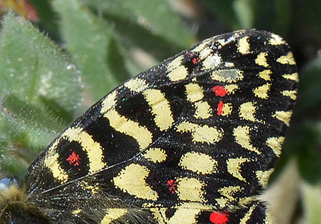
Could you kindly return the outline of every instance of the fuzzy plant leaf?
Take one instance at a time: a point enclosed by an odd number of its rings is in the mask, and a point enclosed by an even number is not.
[[[73,112],[79,104],[81,97],[81,88],[79,75],[74,67],[54,44],[27,21],[10,13],[3,20],[3,25],[0,37],[0,66],[1,70],[0,77],[1,81],[0,86],[2,90],[0,94],[14,93],[20,96],[24,100],[39,104],[43,104],[44,98],[55,102],[69,113]]]
[[[12,12],[3,17],[2,28],[0,35],[0,86],[1,90],[0,97],[1,103],[0,126],[0,144],[2,155],[0,159],[1,167],[3,169],[9,168],[14,171],[25,172],[20,167],[22,163],[13,162],[17,159],[24,161],[28,164],[34,158],[30,156],[30,151],[34,150],[38,152],[48,144],[58,132],[62,130],[64,126],[73,120],[73,114],[78,107],[82,96],[82,92],[80,80],[78,72],[73,65],[54,43],[42,34],[27,21],[21,17],[17,17]]]

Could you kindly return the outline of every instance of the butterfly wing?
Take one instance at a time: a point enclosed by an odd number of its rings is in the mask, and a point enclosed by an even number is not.
[[[45,149],[30,167],[27,177],[27,190],[31,201],[45,210],[54,222],[99,223],[121,222],[138,223],[228,223],[242,223],[241,220],[260,223],[267,222],[264,204],[257,201],[257,196],[266,186],[268,178],[279,156],[286,128],[289,124],[292,109],[296,96],[297,76],[295,62],[287,44],[279,36],[263,31],[248,30],[235,32],[218,36],[205,40],[189,50],[184,51],[154,67],[125,82],[91,107],[84,115],[79,118]]]

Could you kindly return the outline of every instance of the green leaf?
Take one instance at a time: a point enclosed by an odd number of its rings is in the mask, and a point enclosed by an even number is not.
[[[77,65],[77,67],[81,69],[83,78],[90,93],[92,94],[95,101],[103,96],[123,80],[129,78],[127,71],[123,65],[117,64],[122,67],[123,76],[118,77],[113,72],[112,64],[116,61],[108,60],[108,55],[111,50],[111,48],[110,44],[114,42],[112,31],[105,21],[93,14],[84,6],[76,0],[66,1],[58,0],[53,2],[54,7],[61,17],[61,25],[63,38],[66,42],[67,49],[72,55]],[[122,56],[120,52],[116,52],[117,59],[122,61]],[[114,46],[112,50],[117,50]]]
[[[301,175],[304,179],[310,183],[314,184],[320,182],[321,178],[321,154],[320,150],[321,146],[321,125],[310,122],[307,122],[302,125],[297,134],[297,145],[294,146],[293,150],[298,152],[298,160],[299,170]]]
[[[78,108],[81,98],[82,92],[80,80],[78,72],[73,65],[50,40],[43,35],[26,20],[10,13],[3,18],[0,40],[0,99],[3,112],[0,115],[0,149],[2,157],[0,159],[1,167],[0,172],[5,173],[5,170],[17,175],[22,175],[30,162],[39,151],[47,145],[66,124],[72,121],[74,112]]]
[[[17,17],[12,14],[8,14],[4,19],[0,39],[0,44],[1,48],[0,53],[0,90],[1,88],[0,98],[9,93],[13,93],[25,100],[37,104],[42,104],[44,98],[54,102],[69,113],[73,112],[79,104],[81,97],[81,91],[79,77],[75,68],[52,42],[43,35],[27,21],[20,17]]]
[[[114,30],[116,38],[119,43],[118,45],[128,53],[126,54],[133,57],[133,60],[136,60],[136,56],[131,53],[137,51],[137,49],[141,49],[155,58],[159,61],[161,61],[180,52],[183,48],[178,46],[174,43],[167,40],[164,36],[156,34],[144,27],[132,21],[127,20],[126,18],[113,16],[114,15],[105,14],[105,18],[113,24],[114,24],[113,30]],[[156,63],[157,61],[152,64],[148,64],[143,66],[144,70],[150,67]]]
[[[2,156],[0,160],[1,164],[0,172],[4,173],[8,170],[10,175],[22,176],[27,167],[42,148],[48,144],[49,140],[51,140],[56,136],[58,132],[62,131],[66,124],[62,125],[62,122],[57,121],[57,118],[53,116],[49,111],[45,112],[40,108],[35,105],[31,105],[29,102],[23,101],[13,94],[10,94],[4,98],[2,104],[2,113],[0,119],[1,126],[0,127],[1,138],[0,150]]]
[[[310,109],[319,105],[320,105],[321,101],[321,75],[320,77],[321,71],[321,57],[319,57],[308,65],[305,70],[300,73],[300,76],[299,95],[296,109],[301,113],[305,111],[303,110]]]
[[[238,29],[242,28],[240,24],[236,14],[233,7],[234,0],[223,0],[225,1],[217,0],[207,0],[205,1],[211,11],[213,11],[216,16],[219,17],[222,22],[223,23],[232,29]]]
[[[302,186],[302,195],[303,199],[302,201],[304,210],[305,222],[311,224],[319,224],[321,219],[321,199],[320,201],[321,195],[321,189],[320,185],[311,185],[307,183],[303,183]]]
[[[236,0],[238,1],[234,1],[233,7],[234,9],[240,25],[242,28],[247,29],[253,28],[254,22],[254,9],[253,0]]]
[[[268,30],[280,34],[285,35],[290,28],[290,24],[292,11],[292,1],[288,0],[280,0],[260,1],[248,0],[252,1],[253,27],[259,29]]]
[[[0,147],[1,156],[0,161],[1,164],[0,169],[0,176],[7,173],[13,175],[23,176],[25,172],[29,165],[39,152],[41,150],[58,134],[56,132],[47,130],[40,127],[35,127],[28,124],[24,123],[24,120],[11,117],[7,114],[0,117],[0,121],[1,125],[0,130],[1,134],[0,141],[1,142]]]
[[[159,0],[138,0],[134,1],[124,1],[122,2],[125,8],[127,8],[134,13],[138,23],[155,33],[162,36],[167,38],[168,41],[175,43],[179,46],[186,48],[190,47],[193,42],[192,35],[183,23],[180,17],[176,14],[174,12],[170,6],[167,1]]]
[[[37,11],[38,17],[39,17],[39,21],[37,23],[37,27],[41,30],[45,30],[46,34],[49,34],[50,38],[54,39],[55,40],[59,39],[58,25],[56,22],[57,15],[56,15],[51,6],[51,0],[31,0],[32,5],[34,6]]]
[[[297,5],[297,6],[300,10],[300,14],[298,16],[300,19],[301,25],[299,22],[298,25],[304,26],[303,31],[307,32],[307,34],[304,34],[303,33],[303,37],[308,34],[309,39],[307,40],[316,39],[317,42],[318,40],[318,47],[320,46],[321,30],[321,26],[319,13],[321,10],[321,6],[320,1],[316,0],[298,0],[300,1],[296,1]]]
[[[240,29],[247,29],[252,28],[269,30],[284,35],[290,29],[290,25],[292,12],[292,2],[289,0],[274,0],[266,1],[244,0],[227,0],[223,1],[219,0],[206,0],[206,2],[210,7],[214,14],[220,18],[221,22],[227,25],[231,30]]]
[[[110,71],[119,79],[119,82],[127,79],[131,77],[127,69],[127,64],[129,59],[122,54],[121,52],[122,52],[121,48],[118,43],[115,39],[111,39],[108,46],[108,51],[106,57],[106,62],[109,66]],[[133,74],[136,75],[136,73]]]
[[[94,13],[105,18],[112,27],[115,35],[120,47],[128,52],[127,55],[131,55],[131,50],[139,48],[150,54],[159,61],[161,61],[192,45],[191,40],[192,40],[194,44],[195,36],[191,32],[184,30],[186,29],[183,23],[178,22],[176,27],[171,31],[169,29],[170,27],[165,28],[164,31],[155,31],[152,25],[148,26],[141,22],[137,16],[136,10],[132,10],[131,7],[126,7],[125,1],[112,1],[98,0],[94,1],[88,0],[82,0],[82,2],[90,7]],[[168,19],[166,14],[157,11],[162,7],[152,7],[154,15],[164,16],[164,18],[159,17],[159,23]],[[175,35],[174,40],[173,40],[166,35],[170,31],[171,35]],[[179,16],[175,14],[173,16],[179,21],[181,20]],[[143,67],[145,69],[155,64],[149,64]],[[167,4],[164,0],[161,4]],[[177,33],[179,32],[184,32],[184,34]]]
[[[250,28],[252,28],[253,24],[253,16],[254,18],[253,9],[253,4],[251,0],[223,0],[225,1],[217,0],[206,0],[206,3],[216,16],[218,16],[222,22],[223,23],[227,25],[231,30]]]
[[[290,31],[291,25],[293,13],[292,9],[293,7],[293,1],[289,0],[277,0],[279,1],[276,1],[277,22],[276,20],[273,24],[273,30],[270,30],[277,33],[281,35],[281,34],[284,35]]]
[[[20,99],[16,96],[12,94],[8,94],[4,99],[2,103],[2,109],[4,114],[8,120],[12,119],[19,123],[32,128],[36,128],[43,131],[47,130],[47,132],[58,132],[62,130],[68,124],[62,124],[62,122],[58,122],[57,117],[54,115],[50,114],[50,111],[46,111],[44,114],[44,110],[38,107]]]

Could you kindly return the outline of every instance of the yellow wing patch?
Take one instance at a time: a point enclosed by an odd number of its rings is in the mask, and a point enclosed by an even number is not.
[[[166,153],[163,149],[159,148],[151,148],[147,150],[143,156],[148,160],[149,160],[155,163],[159,163],[165,161],[167,157]]]
[[[183,79],[187,77],[188,73],[187,69],[186,67],[182,65],[182,60],[185,58],[182,56],[180,56],[178,57],[168,64],[168,76],[171,81],[178,81]]]
[[[113,110],[109,110],[108,112],[104,114],[104,118],[105,117],[109,120],[110,124],[110,126],[114,128],[117,132],[123,133],[132,137],[137,141],[141,149],[145,149],[148,145],[152,143],[152,134],[147,128],[142,126],[138,123],[128,119],[125,117],[120,115],[117,111]]]
[[[272,33],[271,38],[269,42],[269,44],[274,45],[281,45],[286,43],[281,37],[275,34],[273,34]]]
[[[238,51],[242,54],[246,54],[250,53],[250,45],[248,41],[248,36],[246,36],[244,37],[239,40],[238,47]]]
[[[289,126],[290,119],[292,114],[292,111],[276,111],[274,115],[272,116],[274,117],[281,121],[288,126]]]
[[[190,102],[195,102],[201,100],[204,96],[203,92],[203,88],[202,87],[195,83],[191,83],[185,86],[186,90],[187,98]]]
[[[206,102],[198,101],[200,102],[195,102],[195,104],[194,104],[196,109],[195,114],[194,113],[195,118],[199,118],[204,119],[209,118],[211,115],[211,109],[210,105]]]
[[[248,126],[238,126],[240,127],[235,128],[233,133],[235,138],[235,141],[244,148],[250,151],[256,152],[257,154],[261,154],[261,152],[253,146],[251,144],[250,127]]]
[[[154,119],[155,123],[160,129],[162,131],[166,130],[171,127],[174,121],[171,110],[170,105],[164,94],[159,90],[155,89],[148,89],[143,92],[143,94],[151,109],[153,114],[155,117]]]
[[[287,53],[289,54],[279,57],[276,61],[282,64],[296,65],[294,64],[296,64],[294,59],[293,56],[292,52]]]
[[[136,164],[130,164],[130,165],[123,169],[113,180],[116,187],[121,189],[124,192],[135,196],[142,199],[155,200],[157,200],[158,196],[157,192],[156,192],[150,188],[146,182],[146,178],[148,177],[150,170],[147,168],[143,166]]]
[[[177,127],[177,131],[180,132],[191,132],[193,137],[193,141],[196,142],[213,143],[217,142],[222,138],[223,134],[223,132],[215,127],[211,127],[207,125],[202,126],[200,125],[187,122],[181,122]]]
[[[228,159],[227,164],[228,172],[234,177],[244,182],[246,182],[246,180],[241,174],[241,165],[244,163],[249,161],[249,159],[245,158],[230,158],[232,159]]]
[[[197,152],[188,152],[181,157],[179,164],[182,168],[188,170],[201,174],[209,174],[215,172],[218,162],[216,161],[210,156],[206,154]]]
[[[298,73],[294,73],[290,74],[285,74],[284,73],[283,78],[290,80],[292,80],[298,82]]]
[[[138,78],[133,78],[135,79],[130,79],[130,80],[124,83],[124,86],[128,88],[132,91],[136,92],[140,92],[149,87],[147,86],[149,85],[147,85],[145,80]]]
[[[241,103],[239,110],[239,114],[240,118],[245,119],[243,120],[248,120],[253,122],[257,121],[254,116],[255,114],[256,109],[255,105],[251,102],[247,102],[242,104]]]
[[[297,92],[296,90],[284,90],[283,92],[282,90],[282,95],[285,96],[289,97],[293,100],[296,100],[297,98],[297,94],[296,96]]]
[[[213,40],[210,38],[204,41],[200,44],[195,47],[192,51],[195,52],[199,52],[205,51],[203,50],[208,50],[210,49],[206,46]],[[204,58],[209,54],[208,52],[208,54],[204,54],[203,56],[206,56],[201,58],[203,59]],[[201,56],[202,54],[200,53]]]
[[[224,187],[218,190],[219,193],[227,199],[227,203],[229,201],[235,201],[236,197],[235,199],[235,194],[241,191],[243,189],[239,186],[227,186],[229,187]]]
[[[255,61],[256,64],[264,67],[268,67],[269,65],[267,62],[266,56],[269,54],[266,52],[261,52],[257,57]]]
[[[281,155],[282,145],[284,141],[284,137],[271,137],[267,139],[266,143],[273,151],[278,158]]]
[[[229,84],[231,85],[225,85],[224,87],[228,92],[230,94],[234,94],[234,93],[239,87],[238,86],[234,84]]]
[[[256,207],[255,203],[254,205],[252,205],[248,211],[240,221],[240,224],[246,224],[251,217],[253,212]]]
[[[268,181],[271,174],[273,173],[274,169],[269,169],[271,170],[263,171],[260,170],[256,172],[256,175],[262,187],[265,188],[268,186]]]
[[[195,202],[204,202],[204,198],[203,196],[204,192],[203,191],[204,183],[203,183],[199,180],[195,178],[178,178],[177,181],[177,192],[179,199],[185,201],[185,200]]]
[[[103,114],[112,108],[116,103],[116,97],[118,93],[116,90],[114,90],[105,97],[102,102],[102,107],[100,112]]]
[[[254,93],[256,97],[263,99],[267,99],[268,97],[268,93],[270,89],[271,85],[272,84],[268,83],[266,84],[265,84],[254,89],[253,92]]]
[[[231,103],[224,103],[222,109],[221,117],[222,116],[226,116],[231,114],[232,112],[232,108],[233,110],[232,105]]]
[[[106,214],[101,221],[101,224],[109,224],[113,222],[115,220],[119,218],[127,213],[127,209],[119,208],[111,208],[106,210]]]
[[[271,81],[271,77],[270,77],[272,73],[272,71],[268,69],[267,69],[265,70],[264,70],[259,73],[259,77],[267,81]]]
[[[174,215],[170,217],[172,218],[167,218],[166,215],[167,208],[150,208],[153,213],[155,218],[159,224],[195,224],[197,215],[202,210],[198,207],[193,208],[193,207],[186,203],[185,203],[180,206],[176,208]]]
[[[67,172],[63,169],[60,167],[58,159],[59,159],[59,155],[56,151],[55,153],[51,153],[46,156],[44,162],[45,166],[48,167],[52,174],[55,179],[56,179],[62,183],[64,183],[68,181],[68,176]]]

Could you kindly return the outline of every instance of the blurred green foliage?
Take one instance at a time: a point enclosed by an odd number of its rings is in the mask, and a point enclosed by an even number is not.
[[[267,30],[279,34],[288,41],[292,49],[300,71],[300,86],[297,105],[277,173],[283,168],[291,158],[297,158],[301,178],[312,186],[320,195],[321,165],[321,61],[319,51],[321,44],[321,25],[319,18],[321,3],[315,0],[272,0],[268,1],[242,0],[177,0],[173,1],[157,0],[67,0],[31,0],[32,5],[38,13],[39,21],[33,24],[10,12],[3,17],[0,38],[0,97],[2,109],[0,117],[0,171],[2,176],[9,175],[23,177],[28,166],[36,155],[69,123],[83,112],[89,106],[123,81],[183,49],[188,48],[204,38],[238,29],[254,28]],[[320,205],[320,200],[308,200],[312,197],[303,190],[302,201],[307,220],[317,220],[311,208]]]

